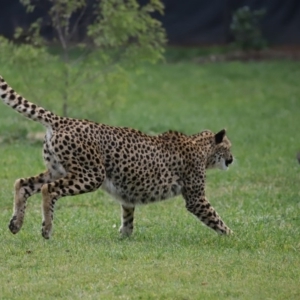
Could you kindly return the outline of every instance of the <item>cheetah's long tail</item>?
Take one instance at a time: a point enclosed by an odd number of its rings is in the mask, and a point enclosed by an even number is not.
[[[18,112],[26,117],[31,119],[40,123],[46,127],[51,128],[60,118],[60,117],[51,112],[28,101],[23,97],[16,93],[6,82],[0,74],[0,96],[5,104],[11,107]]]

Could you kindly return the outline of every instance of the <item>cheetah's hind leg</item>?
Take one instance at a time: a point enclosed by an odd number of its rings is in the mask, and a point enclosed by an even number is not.
[[[95,191],[100,187],[105,177],[105,171],[104,167],[95,167],[92,169],[87,171],[82,169],[79,165],[76,168],[77,172],[68,173],[65,177],[43,185],[41,190],[42,194],[42,204],[43,214],[42,231],[42,235],[45,239],[49,239],[51,235],[53,218],[54,216],[54,207],[57,200],[62,197],[67,196],[71,196]]]
[[[120,234],[123,236],[129,236],[132,234],[133,230],[134,213],[135,207],[131,207],[123,205],[121,205],[122,210],[121,219],[121,226],[119,229]]]
[[[27,199],[34,194],[40,192],[43,184],[51,182],[52,179],[49,171],[45,171],[45,172],[33,177],[17,179],[14,186],[15,190],[14,197],[14,210],[13,215],[8,227],[13,234],[15,234],[19,232],[22,226],[24,219]]]

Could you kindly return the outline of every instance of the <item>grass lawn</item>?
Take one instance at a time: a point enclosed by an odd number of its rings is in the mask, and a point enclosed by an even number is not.
[[[221,237],[200,223],[186,211],[181,197],[161,203],[140,207],[136,210],[135,231],[131,238],[121,239],[118,234],[120,211],[118,204],[102,191],[80,196],[60,199],[56,206],[54,232],[50,240],[44,240],[40,235],[41,219],[41,195],[34,195],[28,202],[27,213],[22,230],[15,236],[10,233],[7,226],[12,213],[12,201],[13,183],[16,178],[38,174],[43,170],[40,142],[29,142],[24,137],[29,133],[43,130],[40,125],[24,118],[2,104],[0,111],[0,163],[1,167],[0,212],[0,299],[213,299],[300,299],[300,166],[296,159],[296,154],[300,149],[300,63],[286,61],[251,63],[229,63],[197,65],[187,61],[146,67],[146,72],[139,74],[131,73],[132,80],[125,104],[116,107],[109,114],[103,114],[99,104],[102,99],[91,99],[88,93],[81,103],[71,109],[72,116],[86,118],[115,125],[133,127],[149,133],[156,133],[174,129],[190,134],[206,129],[217,131],[225,127],[233,145],[232,151],[236,158],[236,163],[227,172],[211,171],[207,173],[207,197],[235,234],[230,237]],[[18,69],[5,68],[5,63],[1,61],[1,73],[15,89],[31,100],[35,89],[41,96],[37,103],[60,114],[60,104],[51,96],[52,90],[42,81],[47,75],[47,68],[40,66],[32,80],[32,91],[26,89],[21,79],[16,76]],[[102,87],[94,85],[95,90]]]

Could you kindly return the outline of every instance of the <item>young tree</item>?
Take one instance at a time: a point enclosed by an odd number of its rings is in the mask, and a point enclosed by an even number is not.
[[[261,20],[264,16],[266,12],[264,9],[251,11],[248,5],[240,8],[234,12],[232,22],[230,28],[233,34],[235,41],[235,45],[243,51],[255,50],[259,51],[267,47],[267,42],[262,33],[261,28]]]
[[[41,57],[52,64],[56,64],[57,68],[51,68],[48,81],[52,81],[59,92],[59,97],[62,102],[62,114],[67,117],[70,99],[75,102],[83,101],[86,88],[94,91],[93,97],[99,98],[99,105],[111,108],[116,101],[120,100],[119,96],[123,94],[127,80],[127,69],[137,65],[142,61],[155,62],[162,59],[166,40],[165,32],[160,22],[152,17],[152,13],[156,12],[163,13],[163,6],[160,0],[150,0],[148,4],[141,6],[137,0],[96,0],[92,2],[87,0],[48,0],[49,8],[47,21],[53,30],[53,38],[50,42],[43,39],[40,33],[46,21],[39,18],[29,29],[26,34],[21,28],[16,31],[16,38],[24,37],[28,45],[23,46],[29,48],[33,56]],[[45,5],[45,0],[20,0],[26,7],[29,13],[41,5]],[[35,62],[30,55],[22,58],[22,54],[14,58],[20,58],[27,61],[30,68]],[[49,43],[57,49],[49,55],[48,49]],[[99,83],[95,89],[95,82]]]

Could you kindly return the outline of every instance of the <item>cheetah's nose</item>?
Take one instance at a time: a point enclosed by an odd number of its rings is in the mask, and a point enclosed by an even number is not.
[[[231,159],[225,161],[225,164],[228,168],[228,165],[232,163],[233,162],[233,158],[229,158]]]

